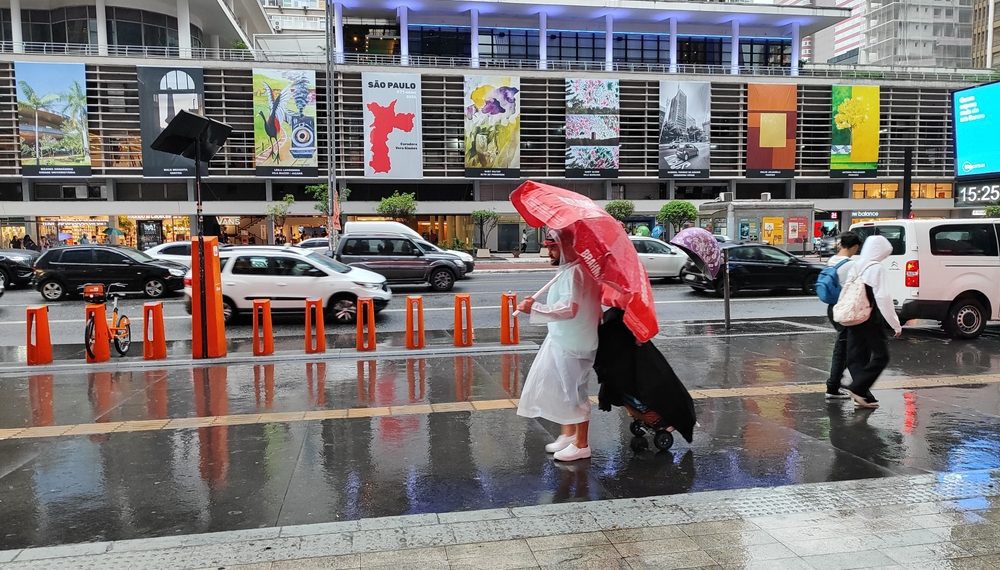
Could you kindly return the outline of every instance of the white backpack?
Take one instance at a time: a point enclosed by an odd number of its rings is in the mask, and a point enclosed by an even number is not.
[[[860,279],[861,275],[870,267],[880,262],[874,261],[868,263],[859,271],[848,279],[842,288],[837,302],[834,306],[832,311],[834,321],[846,327],[855,326],[866,322],[871,315],[872,307],[867,296],[865,283]]]

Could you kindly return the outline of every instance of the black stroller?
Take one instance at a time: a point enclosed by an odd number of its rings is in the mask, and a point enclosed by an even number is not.
[[[633,420],[629,428],[634,437],[631,443],[632,450],[639,451],[649,448],[645,435],[653,434],[653,444],[660,450],[670,449],[674,442],[673,432],[679,433],[689,444],[692,440],[696,417],[692,398],[660,351],[650,342],[637,344],[636,339],[623,322],[621,309],[612,308],[606,311],[599,329],[599,344],[594,366],[600,383],[599,408],[609,412],[613,406],[624,407]]]

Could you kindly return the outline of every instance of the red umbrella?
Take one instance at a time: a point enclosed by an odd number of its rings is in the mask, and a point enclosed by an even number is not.
[[[511,202],[528,224],[534,227],[546,226],[556,230],[567,229],[573,233],[573,248],[584,266],[601,286],[602,304],[624,310],[624,322],[640,342],[645,342],[657,335],[658,327],[651,285],[644,267],[620,222],[612,217],[589,198],[568,190],[527,180],[510,195]]]

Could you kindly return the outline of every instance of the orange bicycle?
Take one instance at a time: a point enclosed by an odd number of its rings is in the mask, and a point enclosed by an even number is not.
[[[119,314],[118,300],[126,295],[122,292],[112,293],[111,288],[126,288],[126,283],[113,283],[108,286],[106,294],[103,284],[87,284],[83,286],[84,297],[88,302],[97,303],[104,303],[108,297],[112,300],[111,305],[112,309],[109,322],[106,324],[101,322],[101,326],[107,326],[109,342],[113,344],[119,355],[126,356],[131,343],[131,331],[129,318],[123,314]],[[92,314],[87,321],[85,331],[85,345],[87,353],[90,358],[95,358],[94,348],[96,343],[97,323]]]

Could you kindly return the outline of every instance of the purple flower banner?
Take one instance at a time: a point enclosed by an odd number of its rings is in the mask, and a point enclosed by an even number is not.
[[[619,169],[620,99],[620,86],[618,80],[585,79],[566,79],[566,178],[617,178]]]

